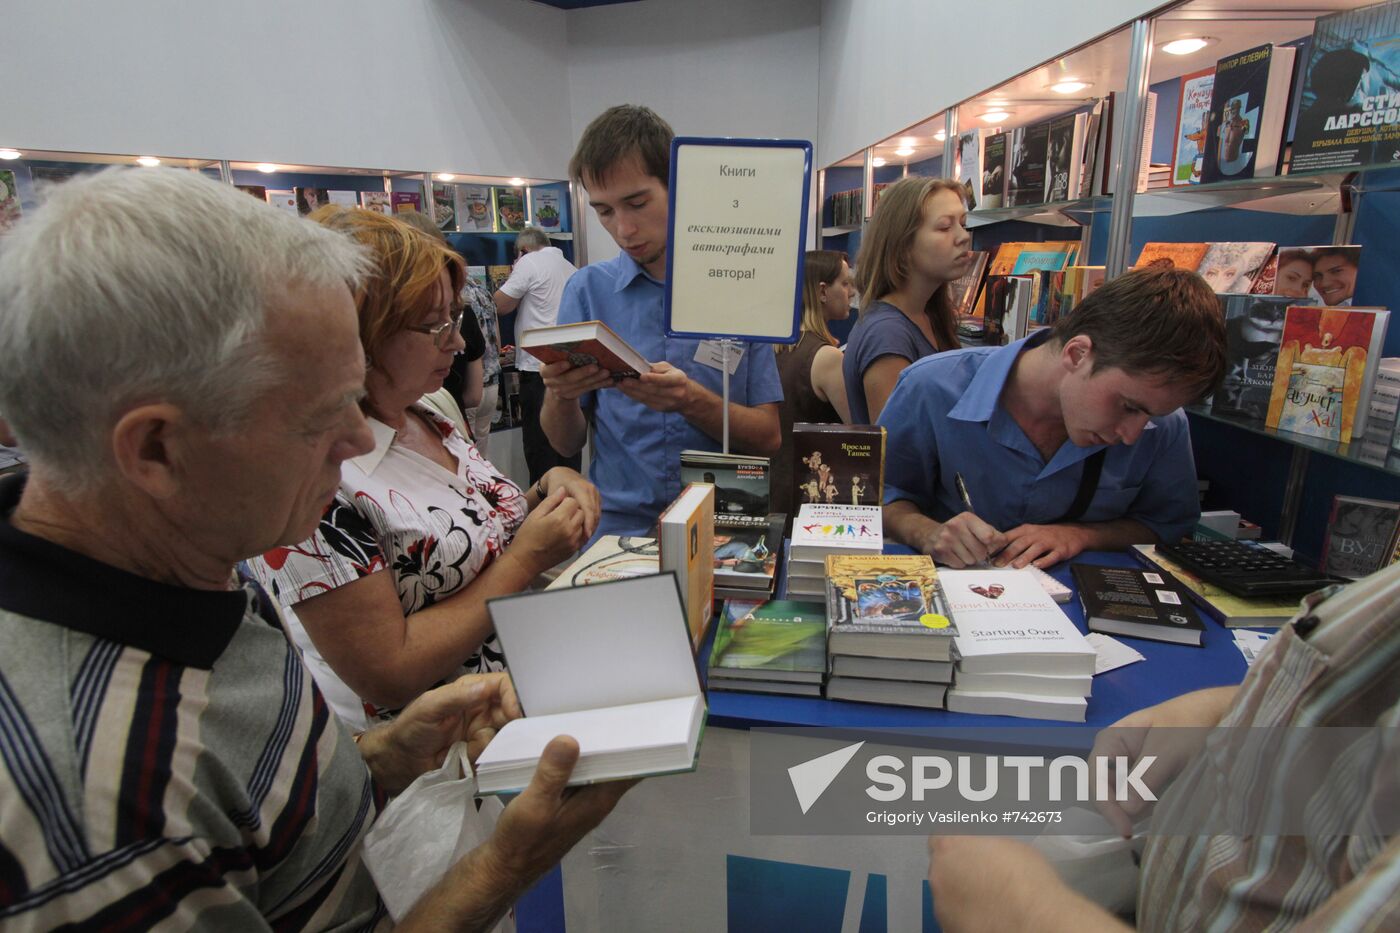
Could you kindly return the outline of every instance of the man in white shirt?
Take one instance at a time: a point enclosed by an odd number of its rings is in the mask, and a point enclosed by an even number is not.
[[[540,426],[539,415],[544,399],[545,388],[539,373],[541,362],[518,349],[522,334],[530,329],[555,325],[565,284],[577,270],[559,248],[552,246],[546,234],[538,228],[528,227],[517,236],[516,245],[520,254],[508,279],[493,295],[499,314],[507,314],[518,310],[515,326],[516,364],[520,379],[520,401],[524,452],[529,472],[529,483],[535,483],[545,472],[558,465],[578,471],[581,467],[581,453],[566,458],[555,451]]]

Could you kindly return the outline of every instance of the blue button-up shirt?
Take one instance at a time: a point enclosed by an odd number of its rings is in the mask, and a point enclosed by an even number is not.
[[[659,514],[680,492],[680,451],[688,449],[719,451],[721,444],[677,413],[658,413],[624,395],[620,390],[609,388],[586,394],[579,402],[593,420],[590,478],[601,492],[603,512],[597,534],[648,534]],[[662,284],[651,277],[625,252],[612,259],[586,267],[571,278],[563,293],[558,319],[559,324],[601,320],[650,362],[668,362],[717,395],[722,394],[721,370],[695,361],[700,341],[665,336]],[[746,406],[780,402],[783,396],[772,346],[760,343],[739,343],[744,353],[730,381],[730,402]]]
[[[1003,347],[970,348],[925,358],[904,369],[878,421],[888,430],[885,501],[910,500],[934,520],[945,521],[964,509],[953,478],[961,472],[978,516],[1005,532],[1022,524],[1053,524],[1072,507],[1086,460],[1103,446],[1078,447],[1066,440],[1047,462],[999,400],[1018,354],[1048,338],[1047,331]],[[1142,523],[1168,542],[1190,534],[1199,516],[1197,485],[1186,415],[1181,410],[1150,420],[1135,444],[1108,446],[1096,493],[1080,521],[1095,522],[1129,517]]]

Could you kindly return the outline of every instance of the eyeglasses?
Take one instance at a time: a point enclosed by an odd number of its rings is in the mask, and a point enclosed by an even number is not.
[[[465,313],[464,309],[458,309],[457,313],[447,321],[436,325],[414,325],[404,328],[410,331],[426,334],[432,337],[436,346],[440,349],[447,350],[451,345],[454,337],[457,333]]]

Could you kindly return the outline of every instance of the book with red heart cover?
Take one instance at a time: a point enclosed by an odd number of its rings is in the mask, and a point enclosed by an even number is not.
[[[974,672],[1093,675],[1095,651],[1029,570],[1001,569],[938,571],[939,589],[957,630],[954,640],[958,671]]]

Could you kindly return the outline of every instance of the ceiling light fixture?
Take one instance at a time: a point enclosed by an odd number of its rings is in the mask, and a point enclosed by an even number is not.
[[[916,138],[910,137],[903,137],[898,140],[899,147],[904,148],[912,148],[916,146],[918,141]]]
[[[1009,111],[997,109],[985,112],[979,118],[988,123],[995,123],[1000,122],[1006,119],[1011,115]]]
[[[1079,92],[1091,86],[1091,83],[1080,81],[1076,79],[1066,79],[1049,86],[1049,90],[1063,94],[1071,94]]]
[[[933,138],[937,141],[942,142],[946,140],[947,134],[945,130],[941,130],[935,133]]]
[[[1170,41],[1160,46],[1161,51],[1175,55],[1189,55],[1219,41],[1212,37],[1203,36],[1201,37],[1184,37]]]
[[[161,161],[159,158],[148,156],[137,157],[136,162],[143,167],[154,167],[159,165]]]
[[[513,177],[509,179],[509,184],[513,186],[520,186],[524,184],[524,180],[519,177]]]
[[[886,164],[886,160],[881,157],[876,157],[872,159],[872,167],[882,167]]]
[[[449,182],[455,179],[455,174],[446,172],[435,174],[436,181]]]
[[[17,150],[6,148],[4,149],[0,149],[0,160],[14,160],[21,157],[21,153]]]
[[[261,163],[256,166],[256,168],[259,172],[267,174],[274,173],[279,171],[279,166],[271,163]]]
[[[911,156],[916,151],[911,147],[907,146],[903,146],[895,150],[895,154],[898,156],[903,157]]]

